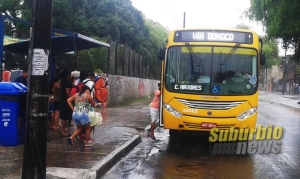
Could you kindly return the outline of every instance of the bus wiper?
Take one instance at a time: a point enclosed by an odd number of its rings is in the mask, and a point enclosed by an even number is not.
[[[201,62],[201,58],[199,63],[197,63],[195,59],[196,59],[194,52],[193,52],[191,47],[189,43],[190,42],[185,42],[186,45],[189,51],[190,57],[192,63],[191,64],[191,70],[193,74],[194,72],[194,67],[193,62],[198,65],[200,69],[202,63]]]
[[[190,42],[185,42],[186,45],[190,53],[190,57],[193,62],[197,64],[195,60],[196,57],[195,57],[191,47],[189,43]]]
[[[236,44],[231,50],[229,53],[224,59],[221,64],[221,65],[225,65],[225,64],[229,58],[230,58],[233,53],[237,48],[238,47],[242,44],[240,43],[236,43]]]

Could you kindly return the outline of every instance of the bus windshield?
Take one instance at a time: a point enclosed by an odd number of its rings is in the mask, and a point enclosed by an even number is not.
[[[187,42],[186,46],[169,47],[166,62],[165,86],[167,90],[171,92],[192,94],[215,95],[249,95],[254,94],[257,90],[258,85],[257,82],[258,69],[257,60],[258,52],[254,49],[246,48],[242,48],[238,45],[230,47],[210,46],[190,46]]]

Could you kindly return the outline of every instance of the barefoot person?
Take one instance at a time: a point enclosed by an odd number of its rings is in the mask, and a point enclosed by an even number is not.
[[[159,119],[160,100],[160,93],[161,95],[160,88],[160,83],[158,83],[158,88],[155,92],[154,98],[153,100],[150,104],[150,108],[151,122],[151,128],[148,134],[148,137],[150,137],[154,140],[156,140],[156,139],[154,135],[155,122]]]
[[[61,78],[59,81],[55,82],[52,90],[54,98],[54,102],[53,103],[54,107],[54,111],[53,128],[54,130],[58,130],[60,128],[59,123],[60,104],[61,84]]]
[[[91,96],[91,91],[89,87],[85,85],[84,85],[79,93],[77,93],[71,97],[67,100],[68,104],[73,111],[72,118],[77,128],[74,132],[70,138],[68,138],[68,143],[73,146],[73,141],[76,136],[81,133],[83,129],[86,131],[85,137],[86,137],[85,147],[92,147],[93,145],[89,143],[90,137],[90,131],[91,129],[90,124],[90,120],[88,114],[91,106],[95,107],[99,105],[100,107],[101,103],[95,103]],[[73,107],[73,103],[74,101],[74,105]]]
[[[72,85],[70,81],[71,76],[71,72],[68,70],[66,69],[65,68],[61,74],[60,93],[60,108],[59,117],[61,120],[61,127],[62,125],[61,131],[61,135],[64,137],[68,137],[69,135],[67,131],[66,130],[67,121],[71,120],[72,118],[72,111],[67,102],[68,97],[69,98]]]

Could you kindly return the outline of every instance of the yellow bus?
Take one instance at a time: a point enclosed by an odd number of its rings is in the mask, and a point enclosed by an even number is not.
[[[258,100],[258,78],[260,65],[264,65],[265,61],[265,56],[262,52],[262,41],[254,31],[242,29],[185,29],[172,30],[165,42],[165,46],[160,51],[159,57],[162,62],[161,89],[161,95],[160,126],[170,130],[170,138],[175,137],[179,131],[209,131],[213,128],[217,128],[226,130],[232,128],[256,128]]]

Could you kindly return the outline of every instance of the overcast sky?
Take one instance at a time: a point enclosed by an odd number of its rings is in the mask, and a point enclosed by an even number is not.
[[[181,28],[183,27],[184,12],[186,13],[185,28],[232,28],[239,24],[244,24],[248,26],[255,31],[260,35],[265,35],[262,27],[259,23],[255,22],[251,22],[247,19],[242,17],[242,13],[250,7],[250,0],[131,0],[134,7],[140,10],[147,18],[160,23],[162,25],[170,29]],[[280,49],[280,55],[284,54],[284,50]]]
[[[241,19],[241,15],[246,9],[250,7],[250,0],[131,0],[133,5],[134,6],[145,14],[147,18],[151,19],[160,23],[164,26],[171,29],[183,27],[184,11],[186,14],[185,28],[192,28],[196,27],[203,28],[230,28],[234,27],[238,24],[244,23],[261,35],[263,35],[263,30],[256,23],[252,23],[245,19]]]

